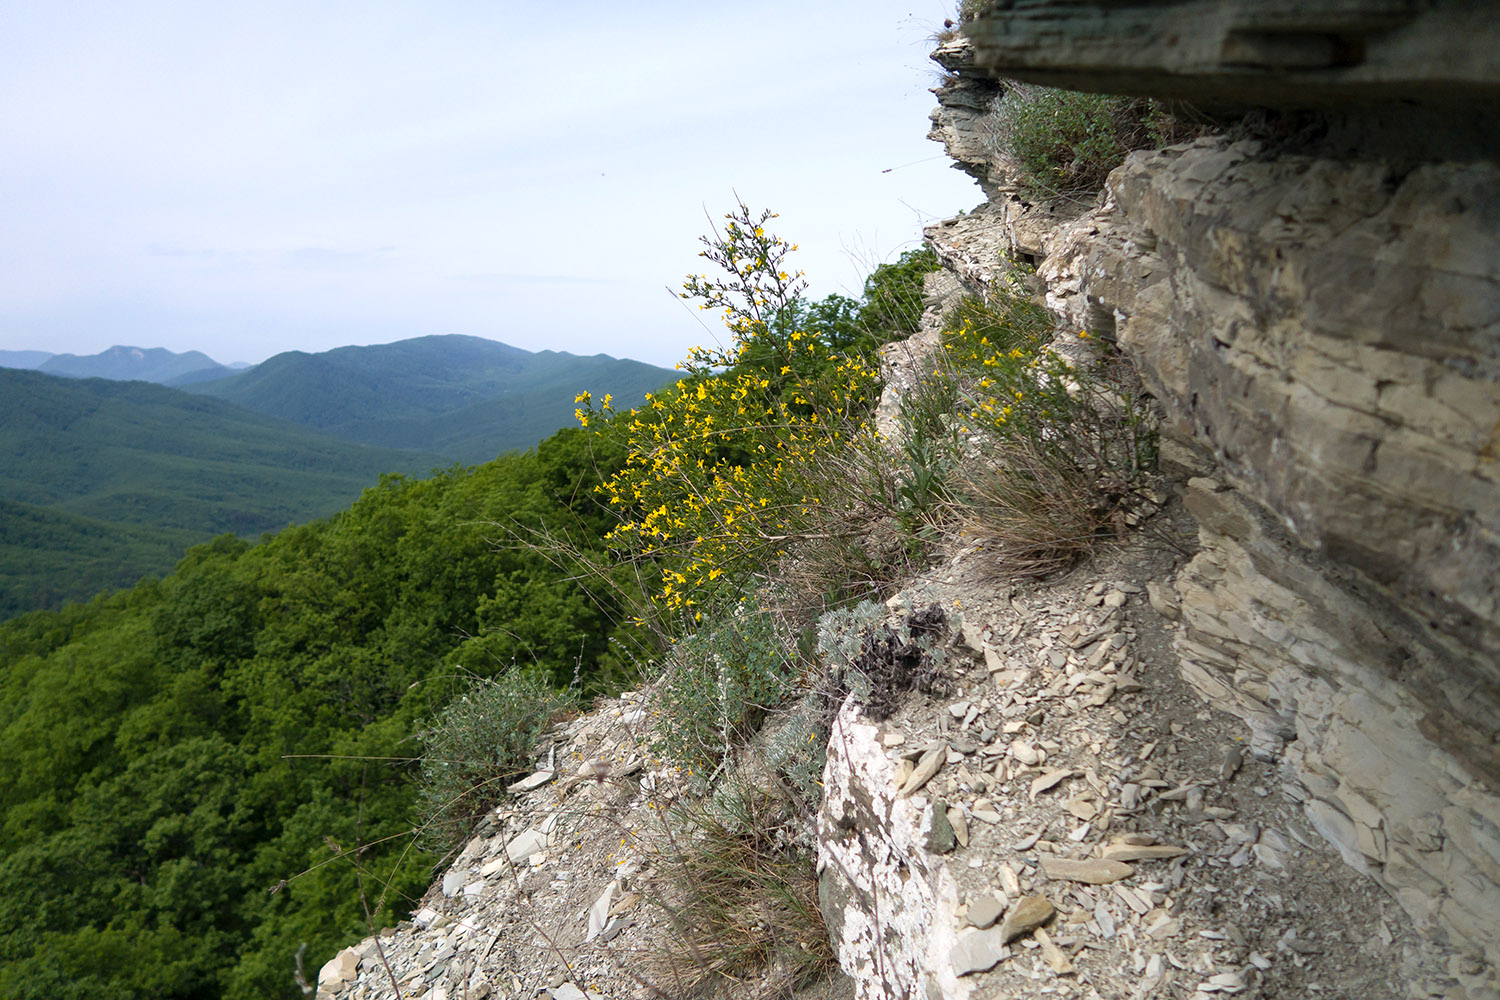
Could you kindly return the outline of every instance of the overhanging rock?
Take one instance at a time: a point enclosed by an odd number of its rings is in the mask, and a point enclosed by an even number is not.
[[[1198,103],[1250,107],[1320,107],[1390,100],[1480,104],[1500,100],[1500,19],[1493,4],[1460,0],[1140,0],[1120,2],[1037,0],[1000,0],[966,28],[979,65],[1001,75],[1050,86],[1188,100]]]

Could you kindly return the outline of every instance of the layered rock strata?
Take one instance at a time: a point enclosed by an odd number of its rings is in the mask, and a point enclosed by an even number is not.
[[[992,157],[966,168],[984,175],[989,202],[981,211],[930,229],[928,237],[954,272],[981,289],[1001,252],[1035,259],[1047,304],[1063,324],[1112,338],[1134,360],[1163,410],[1164,455],[1184,479],[1187,505],[1200,524],[1200,551],[1175,580],[1180,670],[1210,702],[1247,720],[1257,755],[1280,764],[1286,793],[1350,863],[1384,884],[1428,936],[1467,950],[1478,996],[1500,961],[1500,464],[1500,168],[1484,159],[1411,163],[1384,158],[1283,154],[1265,143],[1212,138],[1128,158],[1093,209],[1070,219],[1006,186],[1003,163]],[[957,156],[976,156],[973,101],[963,101],[935,117],[936,132]]]
[[[1459,0],[1130,0],[1108,3],[1074,3],[997,0],[965,32],[975,41],[980,64],[1001,74],[1052,86],[1245,105],[1333,105],[1384,99],[1476,102],[1494,101],[1500,89],[1500,52],[1480,40],[1493,37],[1495,12],[1490,5]]]

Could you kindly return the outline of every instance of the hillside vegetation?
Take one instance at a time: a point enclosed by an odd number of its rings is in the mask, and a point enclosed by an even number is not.
[[[486,461],[503,452],[530,447],[571,420],[571,399],[580,390],[610,394],[630,405],[676,378],[675,371],[603,355],[581,357],[554,351],[530,352],[476,336],[426,336],[383,345],[340,348],[322,353],[287,352],[275,356],[245,373],[189,386],[188,391],[208,395],[353,442],[440,452],[451,460],[472,463]]]
[[[83,598],[170,568],[189,545],[228,532],[250,537],[339,510],[386,472],[418,473],[449,463],[442,456],[350,444],[217,401],[142,382],[58,378],[28,371],[0,369],[0,490],[6,505],[0,532],[0,617]]]
[[[0,620],[31,610],[58,608],[67,601],[83,600],[99,592],[128,587],[143,576],[163,573],[172,567],[192,545],[203,541],[205,534],[186,529],[157,528],[71,514],[49,506],[21,503],[0,499]]]
[[[627,450],[619,439],[637,410],[555,434],[530,451],[419,480],[387,476],[349,509],[323,521],[291,527],[253,546],[228,535],[193,549],[171,575],[55,612],[33,612],[0,626],[0,926],[0,996],[54,1000],[295,997],[294,967],[302,944],[309,977],[339,946],[404,916],[427,885],[436,850],[461,838],[472,815],[443,791],[446,780],[478,808],[530,761],[485,743],[487,759],[450,760],[422,748],[472,746],[451,737],[452,711],[476,679],[497,678],[505,691],[537,693],[513,709],[518,732],[591,692],[637,682],[646,663],[666,648],[663,634],[641,626],[652,606],[676,614],[657,592],[679,563],[609,546],[622,517],[599,489],[627,472]],[[878,337],[876,317],[892,298],[915,302],[931,255],[913,255],[888,270],[860,302],[782,303],[787,310],[816,309],[839,320],[812,336],[818,368],[832,375]],[[775,372],[770,354],[727,372],[695,371],[647,402],[671,413],[751,370]],[[795,384],[782,380],[777,391],[795,409]]]
[[[296,947],[309,944],[313,968],[367,924],[352,856],[336,861],[329,845],[370,846],[359,858],[371,907],[389,889],[376,921],[398,920],[425,886],[432,855],[410,849],[413,792],[405,759],[416,755],[413,733],[472,676],[495,675],[519,659],[560,687],[581,657],[596,677],[611,661],[612,608],[592,600],[534,553],[494,547],[495,525],[571,524],[585,535],[602,535],[587,488],[600,476],[582,432],[572,429],[529,453],[419,481],[388,476],[350,509],[330,519],[289,529],[254,547],[229,535],[193,549],[169,577],[57,612],[34,612],[0,626],[0,801],[0,996],[61,998],[290,997]]]

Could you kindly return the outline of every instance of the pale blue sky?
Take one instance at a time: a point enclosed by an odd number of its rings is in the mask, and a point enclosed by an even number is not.
[[[772,206],[817,294],[855,291],[870,266],[916,244],[922,223],[974,206],[979,191],[925,139],[936,69],[926,60],[930,36],[956,5],[940,0],[758,0],[754,3],[283,2],[0,2],[0,348],[93,353],[115,344],[202,350],[223,363],[447,332],[484,336],[525,348],[613,354],[669,365],[711,335],[665,289],[699,266],[696,237],[740,195],[752,206]]]

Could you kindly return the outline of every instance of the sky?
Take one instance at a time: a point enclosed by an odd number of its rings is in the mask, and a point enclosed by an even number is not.
[[[0,349],[92,354],[117,344],[203,351],[219,362],[256,362],[285,350],[316,351],[451,332],[486,337],[526,349],[608,354],[672,366],[694,345],[719,341],[722,329],[668,292],[703,267],[697,239],[740,200],[781,213],[773,231],[801,247],[792,262],[808,276],[812,296],[856,293],[872,267],[920,244],[921,225],[977,205],[980,192],[925,136],[938,70],[925,58],[953,0],[759,0],[752,4],[645,2],[518,3],[507,0],[172,2],[165,0],[0,2]]]

